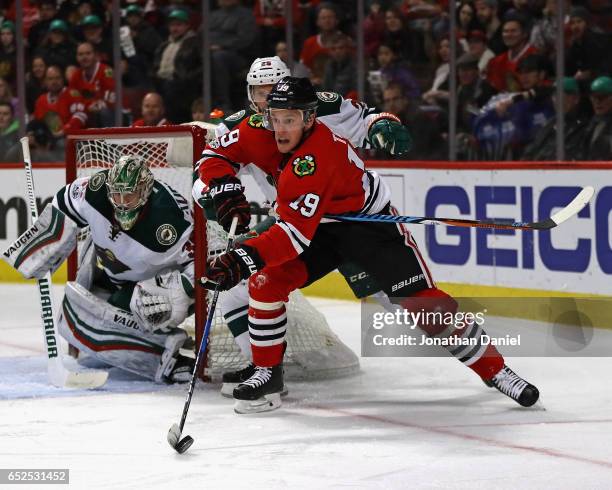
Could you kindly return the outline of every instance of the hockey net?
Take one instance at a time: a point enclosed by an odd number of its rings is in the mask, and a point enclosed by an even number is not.
[[[184,196],[194,209],[191,195],[194,163],[198,160],[206,141],[206,130],[194,125],[144,128],[115,128],[80,130],[69,133],[66,142],[66,166],[67,183],[110,167],[121,155],[138,155],[143,157],[158,180],[162,180]],[[308,302],[300,292],[292,293],[288,304],[287,347],[284,363],[287,379],[315,379],[344,376],[359,371],[359,358],[333,333],[323,315]],[[235,342],[223,318],[223,313],[218,305],[213,319],[204,375],[215,380],[225,371],[242,368],[246,362]],[[226,234],[216,223],[204,221],[203,213],[198,212],[194,214],[195,230],[195,263],[196,277],[203,275],[206,258],[224,250],[226,241]],[[195,336],[197,346],[200,341],[207,310],[207,292],[196,284],[196,313],[186,320],[182,327]],[[78,252],[70,258],[68,265],[69,280],[74,280],[77,272]],[[86,236],[86,230],[79,239],[80,244]]]

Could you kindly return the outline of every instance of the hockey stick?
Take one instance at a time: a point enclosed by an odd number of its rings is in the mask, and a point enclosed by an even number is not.
[[[51,383],[55,386],[65,388],[93,389],[101,386],[107,381],[108,372],[100,370],[69,371],[64,365],[61,357],[51,285],[51,275],[48,271],[44,278],[37,280],[40,302],[41,316],[44,329],[48,360],[48,376]],[[20,141],[22,146],[26,176],[28,200],[32,224],[38,219],[38,212],[36,204],[32,166],[29,148],[29,142],[27,137],[22,137]]]
[[[438,225],[500,229],[527,230],[549,230],[561,224],[582,210],[588,203],[594,194],[594,188],[586,185],[569,204],[547,219],[530,223],[499,219],[483,220],[475,220],[451,218],[404,216],[400,216],[381,214],[350,213],[344,214],[325,215],[325,218],[341,221],[360,222],[375,222]]]
[[[188,435],[181,439],[182,433],[193,394],[194,389],[197,378],[197,374],[200,360],[208,345],[208,340],[211,326],[220,290],[218,284],[214,290],[213,297],[208,310],[207,320],[192,373],[186,400],[184,406],[180,422],[179,424],[173,424],[169,430],[167,436],[168,443],[181,455],[190,448],[194,441],[192,437]],[[238,221],[238,217],[234,217],[232,221],[228,237],[227,245],[225,249],[225,253],[229,252],[235,237],[235,233]]]

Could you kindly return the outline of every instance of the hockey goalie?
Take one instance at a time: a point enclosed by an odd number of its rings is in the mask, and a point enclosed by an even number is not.
[[[34,223],[2,256],[26,278],[42,278],[48,271],[54,272],[76,247],[78,231],[88,229],[88,235],[80,252],[80,262],[76,281],[67,283],[58,321],[62,337],[89,357],[101,362],[158,382],[188,382],[194,363],[193,355],[183,355],[181,349],[189,337],[179,326],[186,318],[193,303],[194,266],[192,237],[193,223],[188,204],[183,197],[166,184],[156,180],[141,157],[135,156],[122,156],[108,169],[74,181],[59,191]]]

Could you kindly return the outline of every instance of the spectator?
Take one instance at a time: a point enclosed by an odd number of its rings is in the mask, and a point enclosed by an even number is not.
[[[487,68],[487,78],[490,84],[497,90],[501,92],[515,92],[519,87],[517,71],[517,66],[521,59],[536,52],[536,49],[529,42],[529,33],[527,22],[523,17],[515,16],[511,16],[503,22],[503,40],[507,50],[490,61]]]
[[[321,85],[325,70],[325,66],[329,59],[329,44],[336,34],[340,32],[338,29],[338,16],[334,6],[328,3],[321,3],[317,9],[316,23],[318,30],[318,34],[308,37],[304,42],[300,56],[300,60],[312,73],[311,80],[314,85]]]
[[[56,0],[39,0],[38,3],[39,19],[30,29],[28,36],[28,45],[32,50],[43,43],[43,41],[49,30],[50,25],[57,12]]]
[[[420,95],[420,88],[415,78],[408,67],[407,63],[399,59],[397,54],[392,46],[384,44],[379,45],[377,58],[384,86],[390,83],[395,83],[401,85],[403,94],[410,99],[417,99]]]
[[[476,16],[481,25],[484,29],[486,35],[488,47],[497,55],[501,54],[507,49],[503,41],[502,30],[502,24],[498,16],[498,4],[497,0],[475,0]]]
[[[260,54],[264,56],[269,56],[274,49],[277,42],[285,39],[285,28],[286,24],[284,11],[286,1],[291,1],[292,7],[293,25],[297,27],[302,23],[302,13],[298,0],[255,0],[253,10],[255,19],[260,32]]]
[[[437,3],[424,0],[406,0],[401,7],[405,32],[408,43],[404,48],[408,51],[404,58],[413,65],[424,65],[428,63],[429,59],[426,49],[426,44],[432,44],[431,39],[432,34],[437,38],[448,34],[449,29],[447,15]]]
[[[64,70],[70,67],[74,68],[76,64],[76,46],[70,37],[68,25],[64,20],[56,19],[51,22],[49,28],[49,32],[43,44],[34,52],[43,57],[47,65],[55,65],[59,66]]]
[[[463,51],[468,51],[468,43],[467,38],[470,32],[481,28],[476,16],[476,11],[472,2],[465,0],[463,0],[457,11],[457,34],[462,45]]]
[[[219,8],[212,12],[210,19],[211,30],[210,34],[211,44],[212,70],[214,70],[213,85],[217,103],[224,111],[230,113],[232,107],[243,106],[244,99],[243,78],[235,75],[241,73],[249,67],[250,59],[256,54],[253,50],[257,35],[257,29],[253,11],[240,5],[240,0],[219,0]],[[239,82],[239,88],[240,100],[232,100],[232,81]]]
[[[10,148],[18,142],[19,138],[18,131],[19,127],[19,123],[14,116],[14,110],[11,104],[6,102],[0,102],[0,161],[9,161],[5,159],[5,155]]]
[[[45,92],[45,87],[44,80],[47,66],[42,56],[34,56],[32,59],[30,71],[26,75],[26,107],[28,114],[34,113],[34,106],[37,99],[41,94]]]
[[[4,102],[9,103],[12,105],[14,113],[17,113],[18,104],[18,100],[13,94],[11,86],[6,79],[0,77],[0,102]]]
[[[471,131],[473,119],[478,115],[480,108],[486,104],[495,93],[495,89],[488,84],[486,80],[480,77],[479,66],[478,67],[479,58],[475,55],[471,53],[464,53],[457,61],[458,86],[457,91],[457,132],[470,133]]]
[[[34,119],[27,124],[26,129],[26,134],[28,138],[31,157],[32,162],[62,162],[64,159],[64,152],[54,146],[54,140],[48,127],[41,121]],[[19,141],[10,148],[5,156],[5,160],[11,162],[23,162],[23,158],[22,147]]]
[[[15,84],[16,68],[16,56],[15,27],[12,21],[6,20],[0,24],[0,77],[4,78],[11,84]]]
[[[135,4],[130,4],[126,10],[126,22],[129,27],[129,32],[135,48],[136,54],[140,56],[144,59],[148,66],[151,66],[154,60],[155,53],[162,40],[155,28],[144,19],[141,7]]]
[[[376,57],[379,46],[383,38],[385,30],[385,14],[380,1],[371,1],[370,8],[368,14],[364,20],[363,28],[364,34],[365,55],[369,58]]]
[[[331,58],[327,64],[324,72],[323,89],[327,91],[332,91],[340,94],[344,97],[357,99],[356,85],[357,79],[357,70],[352,48],[352,41],[349,37],[342,33],[338,33],[330,41],[330,45],[329,50]]]
[[[448,154],[447,146],[442,136],[445,124],[439,117],[439,113],[422,111],[417,104],[417,99],[409,99],[403,91],[401,85],[392,82],[383,90],[383,110],[398,116],[403,124],[408,127],[413,137],[414,145],[408,154],[402,158],[412,159],[433,160],[446,158]]]
[[[531,44],[541,53],[545,55],[553,62],[556,50],[556,45],[559,29],[557,25],[557,6],[558,0],[547,0],[543,9],[541,18],[536,21],[531,33]],[[566,12],[568,12],[570,4],[570,0],[564,0]],[[570,34],[566,28],[567,22],[563,25],[566,32],[566,37]]]
[[[98,60],[93,45],[88,42],[83,42],[78,45],[77,52],[77,60],[79,68],[74,71],[69,81],[69,88],[78,92],[82,95],[85,101],[89,127],[106,127],[114,125],[114,116],[113,109],[115,102],[115,84],[112,68]]]
[[[571,33],[571,40],[566,56],[566,73],[587,85],[592,80],[600,75],[609,74],[612,67],[611,57],[609,52],[610,40],[603,35],[592,31],[588,26],[590,19],[590,13],[583,7],[576,7],[571,10],[569,26]]]
[[[563,101],[564,125],[564,148],[566,160],[575,160],[581,158],[581,145],[588,120],[587,116],[581,108],[581,96],[579,86],[575,78],[569,77],[563,77],[563,87],[564,96]],[[552,117],[539,131],[532,142],[526,148],[521,160],[544,161],[556,160],[556,136],[557,132],[556,117]],[[556,97],[553,91],[553,102]]]
[[[86,15],[80,23],[82,30],[84,41],[90,43],[93,47],[97,54],[98,60],[108,65],[112,63],[113,57],[113,48],[111,40],[104,32],[103,24],[100,18],[96,15]]]
[[[163,126],[173,124],[164,117],[165,113],[165,109],[163,100],[160,94],[154,92],[150,92],[143,97],[141,110],[142,118],[134,121],[132,125],[133,127],[154,126]]]
[[[495,55],[487,46],[486,41],[486,37],[483,31],[479,30],[474,30],[469,32],[467,38],[468,52],[478,57],[478,67],[481,74],[485,74],[489,61],[495,57]]]
[[[411,59],[412,51],[412,42],[411,35],[408,30],[404,25],[404,19],[401,12],[398,8],[389,8],[385,14],[385,30],[383,38],[383,43],[389,46],[392,46],[394,50],[398,55],[400,59],[409,62],[414,61]]]
[[[441,63],[437,67],[431,88],[423,94],[422,98],[430,105],[447,105],[449,95],[448,90],[449,63],[450,55],[450,42],[448,37],[444,37],[438,41],[437,54]]]
[[[191,108],[191,121],[197,121],[202,122],[206,121],[204,106],[204,101],[201,96],[193,101]]]
[[[47,67],[44,81],[47,92],[40,95],[36,102],[34,112],[34,118],[45,123],[55,139],[63,138],[66,130],[75,129],[79,129],[85,127],[87,120],[87,116],[85,112],[85,101],[79,92],[74,89],[66,88],[63,74],[61,68],[54,65]]]
[[[474,124],[476,137],[484,151],[483,158],[498,160],[503,159],[511,160],[520,157],[525,146],[531,142],[539,131],[554,114],[551,96],[552,92],[546,81],[546,73],[544,69],[542,59],[536,55],[530,55],[521,59],[517,68],[521,93],[510,93],[506,92],[493,97],[484,107]]]
[[[590,98],[594,113],[585,130],[585,137],[583,141],[583,159],[588,160],[596,160],[609,161],[612,154],[612,78],[608,76],[602,76],[595,79],[590,86]]]
[[[175,122],[183,122],[188,120],[190,104],[197,94],[201,91],[202,71],[201,39],[190,29],[188,13],[180,8],[170,12],[168,18],[169,36],[157,49],[153,66],[157,91],[162,95],[165,105],[168,109],[167,115],[169,119]],[[214,25],[211,16],[211,26]]]
[[[293,66],[291,70],[292,76],[303,78],[311,78],[311,72],[303,63],[294,61]],[[275,50],[275,54],[288,66],[291,64],[289,60],[288,50],[287,47],[287,42],[281,41],[276,44]]]

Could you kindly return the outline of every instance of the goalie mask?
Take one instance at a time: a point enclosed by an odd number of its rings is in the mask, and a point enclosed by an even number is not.
[[[138,156],[122,156],[109,171],[106,184],[108,193],[108,197],[114,209],[114,215],[122,230],[127,231],[133,227],[142,208],[146,203],[152,191],[154,180],[153,175],[142,158]]]
[[[257,112],[263,112],[259,105],[266,102],[266,97],[270,87],[275,84],[283,78],[290,75],[290,71],[286,64],[277,56],[272,57],[257,58],[252,64],[247,75],[247,93],[251,108]]]

